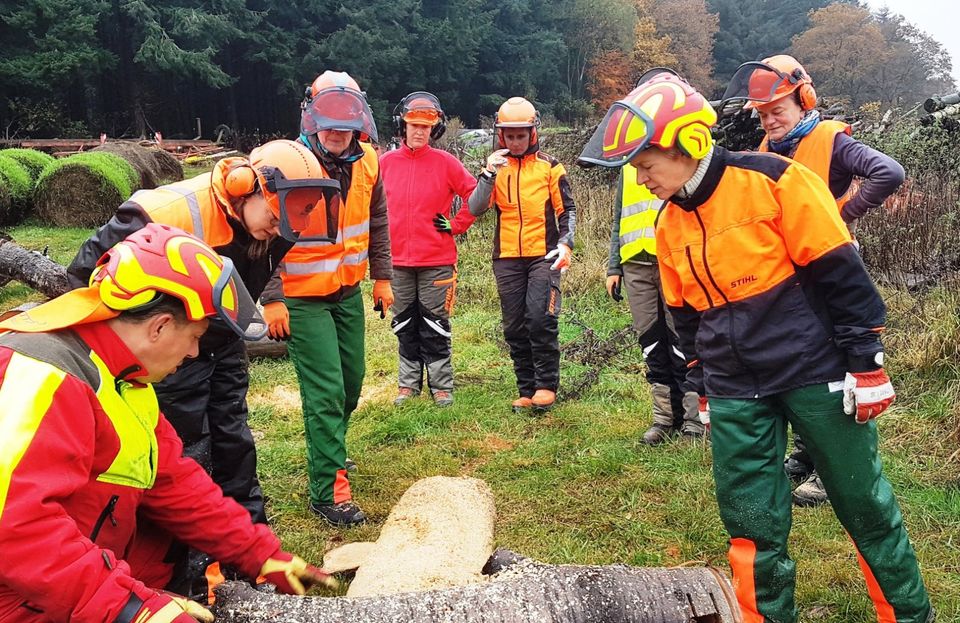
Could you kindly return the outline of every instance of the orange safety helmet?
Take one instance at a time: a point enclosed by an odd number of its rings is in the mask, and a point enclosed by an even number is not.
[[[713,141],[710,129],[717,121],[717,114],[704,96],[681,78],[671,72],[660,71],[623,98],[613,104],[578,158],[578,165],[589,166],[620,167],[629,162],[640,152],[652,146],[667,149],[676,146],[681,153],[696,160],[703,159],[711,149]]]
[[[359,140],[378,142],[378,135],[373,114],[357,82],[347,73],[327,70],[318,76],[307,90],[302,104],[301,133],[306,137],[312,137],[322,130],[332,130],[355,131]]]
[[[405,138],[405,126],[407,122],[415,124],[432,126],[430,138],[435,141],[442,137],[446,129],[446,116],[437,97],[429,92],[417,91],[409,94],[402,99],[394,109],[392,119],[394,134],[402,140]]]
[[[801,108],[805,111],[815,109],[817,102],[817,95],[811,78],[804,68],[794,57],[787,55],[776,55],[759,62],[748,62],[741,65],[734,74],[723,96],[723,101],[740,99],[747,100],[744,109],[753,109],[763,104],[776,101],[797,91]]]
[[[149,223],[115,245],[100,258],[92,273],[88,287],[74,290],[0,323],[0,331],[45,332],[113,318],[125,311],[145,311],[163,300],[162,294],[182,301],[187,318],[193,322],[212,317],[221,320],[240,336],[250,340],[260,339],[266,332],[267,326],[229,258],[222,257],[203,241],[178,228],[156,223]]]
[[[537,131],[541,124],[540,115],[532,103],[523,97],[511,97],[501,105],[494,119],[494,126],[497,131],[497,138],[498,144],[501,149],[506,147],[502,132],[502,128],[531,128],[530,146],[535,146],[539,140]]]
[[[251,150],[248,163],[235,164],[224,177],[224,189],[231,198],[244,197],[260,189],[273,215],[279,219],[281,235],[291,241],[335,241],[340,201],[339,182],[329,178],[314,154],[303,144],[280,138]],[[309,235],[300,234],[309,229]]]

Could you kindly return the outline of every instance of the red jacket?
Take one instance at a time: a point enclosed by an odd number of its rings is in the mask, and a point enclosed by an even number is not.
[[[226,497],[194,460],[182,458],[182,444],[167,420],[159,412],[152,387],[135,381],[143,370],[133,355],[104,322],[56,332],[26,335],[8,332],[0,339],[0,460],[0,622],[20,621],[41,615],[50,622],[95,623],[112,622],[133,594],[147,600],[157,587],[148,587],[132,576],[130,566],[123,560],[130,552],[139,517],[149,519],[179,539],[241,569],[255,578],[263,562],[279,548],[279,541],[266,526],[252,524],[248,512]]]
[[[452,222],[453,235],[464,233],[475,220],[466,207],[466,202],[478,182],[454,156],[445,151],[426,146],[415,151],[403,144],[399,149],[388,152],[381,157],[381,173],[386,193],[394,266],[407,267],[454,265],[457,260],[456,243],[451,235],[438,232],[432,224],[437,212],[449,217],[454,196],[460,196],[464,203]]]

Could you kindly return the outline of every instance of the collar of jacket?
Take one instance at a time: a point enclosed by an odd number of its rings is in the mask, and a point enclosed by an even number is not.
[[[728,151],[722,147],[715,146],[712,158],[702,180],[697,188],[689,197],[683,198],[678,195],[672,196],[669,201],[687,211],[694,211],[711,197],[719,183],[725,169]]]
[[[428,144],[416,150],[410,149],[404,141],[399,148],[404,156],[408,158],[421,158],[432,151],[433,147]]]
[[[104,321],[92,323],[70,327],[103,361],[114,378],[126,381],[132,381],[147,374],[146,369],[114,331]]]

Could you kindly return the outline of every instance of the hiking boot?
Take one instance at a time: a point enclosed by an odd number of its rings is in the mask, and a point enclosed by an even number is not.
[[[642,435],[642,442],[647,445],[656,446],[668,440],[675,435],[676,431],[673,427],[655,423]]]
[[[552,407],[556,400],[556,392],[548,389],[538,389],[532,398],[532,404],[535,409],[542,410],[546,410]]]
[[[415,396],[417,392],[411,388],[405,387],[400,387],[397,395],[393,403],[395,406],[399,406],[411,398]]]
[[[795,483],[802,483],[807,480],[814,471],[812,465],[796,458],[796,452],[787,457],[784,461],[784,470],[789,479]]]
[[[512,402],[512,409],[516,412],[520,412],[533,408],[532,398],[522,396]]]
[[[447,407],[453,405],[454,401],[452,392],[441,390],[433,392],[433,399],[435,404],[440,407]]]
[[[812,507],[821,505],[829,501],[821,480],[817,473],[813,472],[808,479],[794,490],[792,495],[793,503],[798,506],[805,507]]]
[[[347,472],[356,472],[358,469],[357,465],[350,457],[346,457],[344,466]]]
[[[695,441],[707,438],[705,428],[701,425],[699,428],[691,426],[689,427],[685,424],[682,430],[682,437],[684,440]]]
[[[319,505],[311,502],[309,506],[310,511],[321,517],[330,524],[337,527],[348,527],[360,524],[366,521],[366,515],[353,501],[346,501],[338,504],[328,505]]]

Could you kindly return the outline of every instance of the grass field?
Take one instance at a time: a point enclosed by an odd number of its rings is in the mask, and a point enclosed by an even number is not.
[[[325,550],[342,542],[375,539],[380,525],[405,489],[417,479],[433,475],[469,475],[487,480],[495,493],[498,512],[496,544],[547,562],[665,566],[697,562],[726,567],[726,538],[712,494],[710,445],[679,441],[654,449],[637,443],[650,420],[650,406],[639,349],[631,346],[601,368],[597,382],[576,399],[561,400],[551,414],[541,418],[512,413],[508,406],[515,395],[513,372],[499,326],[499,311],[489,262],[491,227],[482,221],[461,246],[459,303],[454,318],[454,364],[457,376],[456,405],[437,409],[426,396],[395,409],[391,404],[396,390],[396,341],[386,321],[367,311],[367,374],[361,405],[353,417],[348,438],[348,453],[360,467],[350,478],[356,499],[373,519],[365,526],[345,531],[331,529],[308,512],[303,433],[296,378],[289,360],[256,360],[251,369],[250,422],[258,441],[261,482],[269,498],[270,520],[289,549],[318,562]],[[887,358],[899,395],[897,405],[881,418],[882,453],[888,475],[898,493],[941,622],[960,621],[960,497],[955,416],[958,410],[958,299],[948,291],[932,293],[919,302],[903,292],[886,292],[891,311]],[[875,620],[851,545],[829,508],[795,509],[790,551],[798,563],[798,599],[802,621],[862,623]],[[627,309],[604,298],[602,288],[606,250],[599,243],[578,255],[580,261],[565,278],[561,341],[565,346],[562,387],[575,385],[588,368],[578,361],[587,326],[601,339],[629,325]],[[49,246],[52,257],[65,264],[89,232],[26,226],[11,231],[16,240],[35,249]],[[4,309],[30,296],[28,288],[11,284],[0,293]],[[602,240],[602,219],[597,218],[593,240]]]

